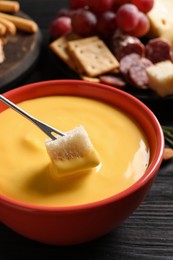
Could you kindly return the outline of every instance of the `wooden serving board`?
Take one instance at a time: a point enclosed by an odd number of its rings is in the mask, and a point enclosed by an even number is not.
[[[42,39],[40,30],[38,30],[38,32],[32,34],[25,32],[20,31],[18,30],[15,36],[7,36],[7,42],[4,46],[5,60],[1,65],[0,63],[0,90],[2,93],[2,90],[10,89],[16,86],[15,84],[19,81],[20,78],[23,78],[27,71],[29,71],[38,58],[40,52],[41,46],[41,39]],[[32,19],[21,11],[16,14],[16,15],[25,18],[27,18]]]

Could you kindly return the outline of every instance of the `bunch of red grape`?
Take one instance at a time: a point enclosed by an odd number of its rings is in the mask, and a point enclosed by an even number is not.
[[[69,8],[62,9],[58,12],[57,17],[52,23],[50,27],[50,34],[53,39],[57,38],[68,32],[72,31],[77,34],[83,37],[91,36],[96,34],[104,38],[108,38],[117,29],[121,30],[121,31],[133,36],[140,37],[146,35],[149,30],[150,26],[148,18],[146,14],[153,8],[154,4],[154,0],[69,0]]]

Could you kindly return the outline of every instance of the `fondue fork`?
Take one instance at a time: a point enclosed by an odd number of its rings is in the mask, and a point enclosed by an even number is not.
[[[47,135],[53,140],[57,139],[56,138],[52,133],[56,133],[60,135],[60,136],[64,136],[66,134],[56,129],[41,121],[37,119],[19,107],[2,95],[0,95],[0,101],[1,101],[23,116],[28,119],[38,127]]]

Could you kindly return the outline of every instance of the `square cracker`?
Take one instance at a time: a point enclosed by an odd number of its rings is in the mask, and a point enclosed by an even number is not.
[[[115,69],[119,67],[119,63],[115,57],[111,52],[103,41],[96,36],[97,37],[89,37],[87,38],[74,40],[67,43],[67,47],[68,51],[70,54],[70,56],[74,58],[81,67],[86,75],[90,77],[95,77]]]
[[[99,77],[89,77],[84,75],[80,75],[80,78],[86,81],[92,82],[99,83],[100,81]]]
[[[65,35],[61,37],[60,37],[52,42],[51,42],[49,46],[52,51],[62,60],[72,69],[78,73],[82,73],[82,69],[80,68],[69,54],[67,50],[67,43],[70,41],[74,40],[79,39],[79,36],[75,34],[71,33],[69,33]]]

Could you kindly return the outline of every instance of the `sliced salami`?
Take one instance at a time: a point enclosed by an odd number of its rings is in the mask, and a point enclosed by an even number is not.
[[[167,41],[160,38],[156,38],[156,39],[149,40],[145,47],[145,57],[152,61],[154,63],[155,63],[166,60],[170,60],[172,61],[171,48],[170,44]]]
[[[144,56],[145,52],[145,47],[143,43],[136,37],[131,36],[126,34],[118,33],[116,32],[113,36],[111,42],[111,49],[113,53],[119,62],[124,56],[125,56],[132,53],[136,53],[140,55],[140,56]]]
[[[129,69],[129,78],[132,84],[139,88],[144,89],[148,88],[148,77],[146,72],[146,68],[152,65],[153,63],[149,60],[146,58],[142,58],[139,60],[135,62]]]
[[[110,85],[118,88],[122,88],[125,87],[126,83],[122,78],[114,75],[103,75],[98,78],[100,78],[100,82],[102,82],[102,83]]]
[[[124,76],[126,77],[128,74],[128,72],[131,66],[135,63],[136,63],[136,61],[140,60],[141,56],[139,54],[135,53],[130,53],[132,54],[129,54],[125,56],[122,59],[121,57],[120,64],[120,71],[123,75]]]

